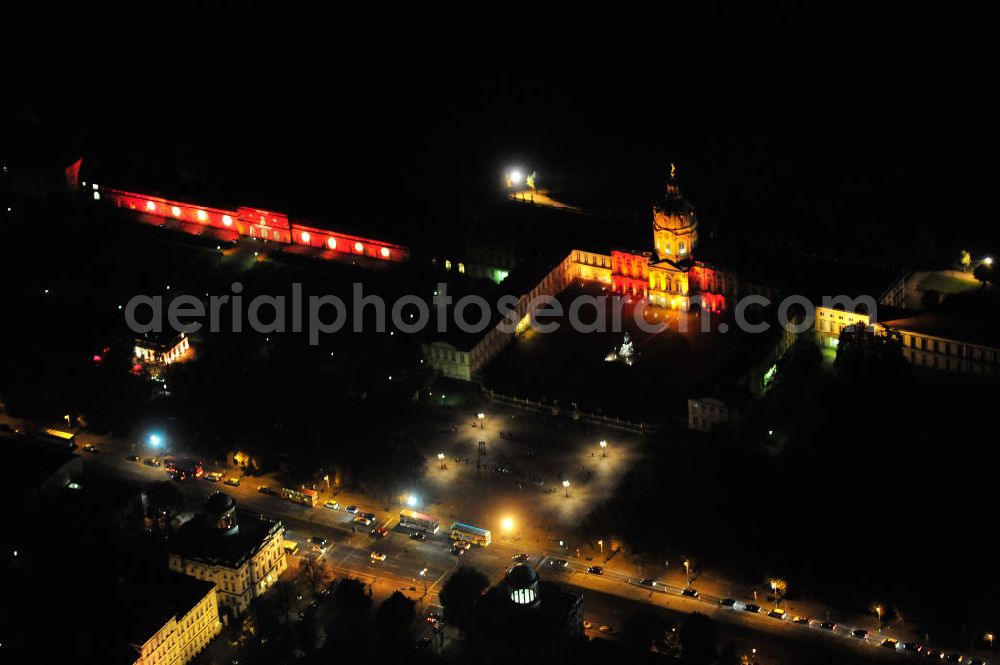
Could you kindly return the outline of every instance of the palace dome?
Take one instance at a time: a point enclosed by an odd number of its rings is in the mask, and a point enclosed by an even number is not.
[[[206,501],[204,508],[205,518],[210,528],[216,532],[226,535],[235,535],[239,532],[238,519],[236,513],[236,502],[232,497],[221,491],[215,491]]]
[[[697,225],[697,217],[695,207],[682,194],[677,180],[675,167],[671,164],[671,172],[664,191],[654,204],[654,228],[675,231],[691,227]]]
[[[538,601],[538,588],[539,580],[537,575],[530,565],[522,563],[516,565],[509,569],[505,578],[504,585],[512,603],[519,606],[535,606]]]

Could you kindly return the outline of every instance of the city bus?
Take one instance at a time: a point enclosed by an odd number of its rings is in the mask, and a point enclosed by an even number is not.
[[[401,511],[399,516],[400,524],[408,528],[416,530],[425,531],[431,534],[437,533],[439,529],[439,521],[431,515],[407,509]]]
[[[292,556],[297,555],[299,550],[299,546],[297,542],[285,539],[283,539],[283,546],[285,553]]]
[[[463,523],[456,522],[451,525],[450,532],[450,539],[463,541],[485,547],[491,543],[491,531]]]
[[[281,494],[282,498],[304,505],[311,507],[315,507],[318,503],[319,499],[319,493],[315,490],[308,489],[298,490],[286,487],[281,489]]]
[[[200,462],[189,458],[168,456],[163,458],[163,468],[169,474],[176,475],[183,479],[190,477],[200,478],[203,474],[203,469]]]

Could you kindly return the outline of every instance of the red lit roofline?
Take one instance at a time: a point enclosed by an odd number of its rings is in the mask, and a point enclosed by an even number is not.
[[[235,231],[241,235],[249,237],[264,237],[280,243],[311,246],[345,254],[362,255],[389,261],[401,261],[409,258],[409,249],[401,245],[291,222],[286,214],[249,207],[241,207],[236,210],[228,210],[113,188],[103,187],[102,201],[139,212],[181,221]]]

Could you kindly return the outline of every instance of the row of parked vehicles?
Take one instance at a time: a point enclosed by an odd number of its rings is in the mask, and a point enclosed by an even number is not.
[[[986,661],[981,658],[967,658],[958,652],[946,652],[931,647],[927,647],[911,641],[901,642],[895,638],[885,637],[879,643],[882,647],[896,651],[920,655],[933,659],[956,663],[967,663],[971,665],[986,665]],[[833,621],[820,621],[804,616],[797,615],[791,617],[791,622],[799,625],[814,626],[822,630],[833,632],[843,629],[838,623]],[[723,598],[719,600],[720,605],[759,615],[763,611],[760,605],[753,603],[740,603],[732,598]],[[852,638],[868,642],[872,640],[878,640],[868,630],[860,628],[850,629],[844,628]],[[788,615],[785,609],[775,608],[766,612],[767,616],[780,620],[788,620]],[[685,589],[683,593],[688,596],[689,589]],[[696,591],[693,597],[698,597]]]

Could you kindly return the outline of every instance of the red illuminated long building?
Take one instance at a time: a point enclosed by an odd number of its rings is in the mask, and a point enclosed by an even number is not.
[[[392,262],[401,262],[410,259],[410,249],[397,244],[310,226],[291,220],[287,214],[249,207],[239,207],[234,210],[218,208],[190,202],[168,199],[147,194],[104,187],[92,184],[93,199],[102,201],[143,214],[177,221],[179,229],[199,236],[207,228],[213,228],[236,237],[241,236],[260,239],[292,246],[313,247],[323,251],[317,255],[332,258],[338,255],[360,256]]]

